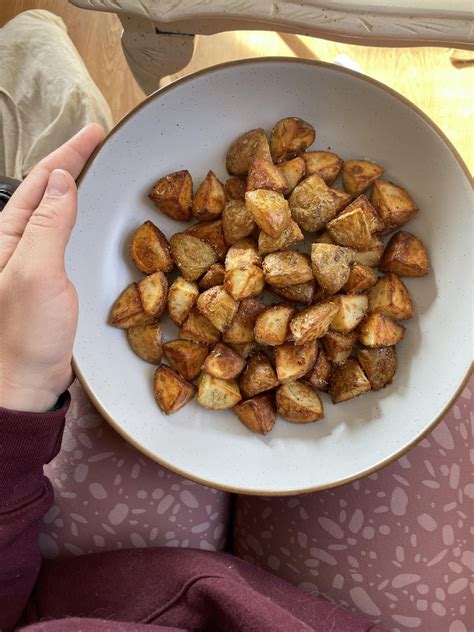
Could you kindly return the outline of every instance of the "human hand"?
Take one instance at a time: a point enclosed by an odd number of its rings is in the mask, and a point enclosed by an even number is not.
[[[60,395],[71,384],[73,377],[71,366],[72,348],[77,325],[78,303],[76,291],[67,276],[64,263],[65,249],[75,223],[77,207],[77,192],[75,181],[92,152],[103,139],[104,132],[100,126],[92,123],[38,164],[17,189],[0,215],[0,406],[17,410],[43,412],[52,408]]]

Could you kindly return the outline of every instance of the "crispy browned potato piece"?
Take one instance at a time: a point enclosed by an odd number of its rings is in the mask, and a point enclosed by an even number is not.
[[[429,273],[430,266],[428,253],[424,245],[421,240],[410,233],[405,231],[398,231],[390,240],[386,247],[379,265],[380,270],[387,272],[393,272],[400,276],[417,277],[423,276]]]
[[[306,150],[315,140],[316,135],[313,126],[300,118],[296,117],[289,117],[279,120],[273,127],[270,138],[270,150],[273,161],[277,163],[294,158]]]
[[[302,253],[293,251],[284,251],[282,252],[272,253],[266,256],[263,262],[263,270],[266,282],[273,287],[282,288],[303,283],[314,279],[310,263],[308,257]]]
[[[329,235],[337,244],[353,248],[360,251],[370,249],[374,242],[374,238],[371,233],[369,223],[365,214],[362,210],[357,208],[351,211],[344,210],[344,212],[334,219],[329,222],[326,227]]]
[[[134,232],[130,246],[130,254],[133,261],[139,270],[146,274],[151,274],[158,271],[167,272],[171,271],[174,264],[171,256],[169,244],[164,234],[150,221],[147,221]]]
[[[247,189],[246,177],[235,176],[226,180],[225,189],[228,199],[238,200],[245,201],[245,193]]]
[[[302,379],[309,384],[315,389],[325,392],[327,392],[329,388],[329,383],[332,371],[332,366],[324,349],[320,349],[318,355],[317,359],[313,367]]]
[[[347,294],[335,297],[334,300],[339,309],[332,321],[330,327],[333,330],[342,333],[347,333],[355,329],[365,316],[368,310],[368,297],[364,294]]]
[[[367,250],[359,251],[354,251],[354,262],[371,267],[375,266],[379,263],[383,253],[384,247],[383,241],[375,236],[373,236],[372,242],[370,246]]]
[[[242,398],[237,380],[226,380],[212,376],[207,373],[201,373],[198,383],[198,387],[197,400],[199,404],[205,408],[212,410],[221,410],[233,408]]]
[[[349,294],[361,293],[373,287],[377,281],[377,278],[373,270],[368,266],[358,263],[354,263],[351,267],[349,276],[347,281],[342,288],[343,291]]]
[[[287,187],[287,181],[284,175],[279,169],[270,159],[256,157],[252,162],[249,171],[247,181],[247,191],[260,190],[272,190],[280,193],[284,193]]]
[[[372,348],[393,346],[399,343],[404,336],[405,328],[393,319],[380,313],[370,315],[358,328],[359,336],[359,342],[365,346]]]
[[[366,190],[374,181],[382,175],[384,169],[378,165],[364,160],[349,160],[344,162],[342,169],[342,177],[344,189],[354,197]]]
[[[357,358],[365,373],[371,385],[372,390],[378,390],[391,383],[396,372],[398,362],[396,348],[393,346],[373,349],[359,349],[357,352]]]
[[[327,151],[313,151],[302,154],[302,157],[305,163],[306,173],[308,175],[316,174],[324,180],[328,185],[332,184],[337,177],[344,161],[335,153]]]
[[[224,187],[212,170],[209,170],[206,177],[199,187],[194,196],[192,207],[192,214],[199,220],[213,220],[220,217],[224,208],[226,201],[226,196]]]
[[[270,158],[270,152],[267,139],[264,131],[261,127],[244,133],[234,140],[227,153],[226,160],[226,167],[228,172],[233,175],[247,175],[252,161],[257,155],[259,157]]]
[[[223,333],[223,341],[227,343],[231,343],[235,345],[240,345],[254,342],[254,329],[256,320],[259,314],[265,309],[265,305],[254,299],[246,298],[240,301],[237,313],[230,325]]]
[[[314,422],[324,417],[323,405],[319,396],[307,383],[300,381],[293,381],[279,387],[276,392],[276,398],[277,410],[281,417],[293,423],[309,423]]]
[[[257,343],[273,346],[281,345],[285,343],[288,338],[289,332],[289,325],[290,321],[297,312],[296,308],[291,304],[281,303],[276,305],[268,307],[258,316],[255,325],[255,339]]]
[[[227,271],[236,268],[249,265],[253,265],[262,266],[262,259],[260,255],[257,251],[256,243],[251,238],[246,238],[234,243],[228,250],[225,261],[225,270]]]
[[[207,357],[202,368],[204,372],[218,378],[228,380],[236,378],[244,368],[246,364],[245,360],[226,345],[218,343]]]
[[[197,300],[199,293],[198,287],[194,282],[188,281],[182,277],[178,277],[171,285],[168,292],[167,304],[168,312],[172,321],[177,325],[180,326],[184,323]]]
[[[251,211],[246,206],[244,201],[236,200],[229,200],[226,204],[222,216],[222,221],[224,236],[226,243],[230,245],[250,235],[256,227]]]
[[[332,302],[327,302],[305,308],[295,316],[290,323],[290,330],[294,337],[295,345],[301,345],[321,337],[327,332],[333,320],[339,309],[338,305]]]
[[[371,390],[370,384],[357,360],[353,358],[349,358],[342,366],[336,368],[332,375],[330,383],[329,393],[334,404],[351,399]]]
[[[340,365],[344,363],[351,354],[353,348],[358,338],[358,332],[351,332],[344,334],[330,330],[321,340],[328,359],[333,365]]]
[[[261,435],[265,435],[272,430],[276,419],[276,413],[274,405],[273,398],[270,394],[264,393],[241,402],[234,407],[234,411],[242,423],[251,431]]]
[[[180,221],[187,221],[191,220],[193,187],[192,178],[188,170],[183,170],[166,175],[156,182],[148,196],[160,211],[173,219]]]
[[[300,378],[306,374],[315,364],[318,354],[318,345],[316,341],[311,341],[305,344],[296,345],[292,342],[288,342],[274,348],[274,354],[277,377],[280,383],[290,382]]]
[[[257,351],[249,357],[246,367],[241,375],[239,383],[242,395],[246,399],[258,394],[275,388],[279,383],[274,369],[268,357],[263,352]]]
[[[144,312],[140,297],[136,283],[131,283],[119,296],[112,307],[109,319],[109,323],[113,326],[123,329],[127,329],[133,326],[140,325],[148,325],[153,323],[153,318]]]
[[[198,310],[202,314],[213,324],[215,328],[222,332],[230,325],[237,312],[238,304],[226,290],[223,286],[214,286],[201,294],[198,298],[196,305]]]
[[[273,238],[266,233],[262,229],[259,233],[258,244],[259,253],[263,255],[287,249],[294,244],[304,240],[304,236],[299,226],[294,220],[290,219],[288,224],[277,239]]]
[[[291,215],[301,228],[309,232],[315,232],[323,229],[326,223],[333,219],[336,215],[336,204],[331,190],[316,173],[306,178],[295,187],[289,198],[289,203]]]
[[[350,202],[353,197],[349,194],[345,192],[332,188],[330,190],[334,200],[336,209],[336,213],[338,213],[344,209]]]
[[[195,386],[191,383],[187,381],[176,371],[170,367],[162,364],[156,369],[154,377],[154,390],[156,401],[164,413],[168,415],[177,412],[193,398],[195,391]]]
[[[162,356],[161,327],[159,323],[152,325],[139,325],[131,327],[127,331],[128,340],[131,348],[139,357],[148,362],[154,364],[159,364]]]
[[[225,272],[224,287],[235,300],[259,296],[263,292],[265,285],[265,278],[262,269],[255,265],[252,264],[248,265],[243,265],[232,269]]]
[[[188,233],[176,233],[170,240],[171,251],[174,260],[184,278],[189,281],[193,281],[197,279],[208,270],[211,265],[217,261],[217,255],[214,249],[206,242]]]
[[[305,174],[305,163],[302,157],[298,157],[282,163],[277,166],[285,178],[287,184],[285,190],[282,192],[286,195],[289,195],[301,180]]]
[[[254,342],[248,342],[246,343],[229,343],[229,345],[232,350],[243,358],[246,359],[257,350],[258,345]]]
[[[383,277],[378,280],[376,284],[371,290],[369,294],[369,313],[380,313],[390,317],[396,320],[401,320],[410,319],[413,315],[413,304],[408,290],[403,282],[396,274],[390,273],[386,273]]]
[[[258,190],[247,191],[245,198],[246,205],[252,214],[254,220],[258,226],[274,239],[278,238],[289,223],[291,218],[288,203],[282,194],[270,190],[260,189]]]
[[[216,263],[211,265],[209,269],[203,276],[199,282],[199,288],[203,290],[208,289],[217,285],[222,285],[224,282],[225,270],[223,265],[219,263]]]
[[[179,334],[180,338],[191,340],[208,344],[212,344],[218,342],[220,338],[220,333],[208,319],[195,308],[192,308],[187,318],[179,330]]]
[[[406,223],[417,213],[418,209],[415,203],[406,191],[406,190],[390,182],[382,180],[376,180],[373,187],[370,201],[385,223],[387,232],[388,231]]]
[[[165,356],[174,369],[185,379],[190,381],[196,378],[200,374],[202,366],[209,352],[207,344],[189,340],[181,339],[177,339],[163,344],[163,352]]]
[[[216,221],[203,222],[199,222],[189,227],[185,232],[198,238],[209,244],[215,251],[220,260],[224,259],[227,251],[227,246],[224,238],[223,225],[222,220],[214,220]]]
[[[144,312],[155,319],[159,318],[165,310],[168,292],[168,282],[164,273],[159,271],[143,278],[137,285]]]
[[[275,294],[280,297],[290,301],[299,302],[306,305],[312,304],[313,302],[315,291],[315,281],[308,281],[303,283],[285,287],[270,287],[269,289]]]
[[[385,224],[365,195],[362,194],[356,198],[353,202],[344,208],[340,214],[341,215],[348,213],[354,210],[360,210],[364,215],[366,217],[370,232],[373,233],[381,232],[385,228]]]
[[[318,243],[313,243],[311,249],[311,260],[313,273],[317,281],[323,290],[328,294],[334,294],[340,290],[346,282],[349,277],[350,271],[350,266],[353,256],[352,250],[344,247],[330,244]]]

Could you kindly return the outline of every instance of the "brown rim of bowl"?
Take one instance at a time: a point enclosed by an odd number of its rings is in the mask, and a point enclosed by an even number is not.
[[[271,491],[247,489],[218,484],[191,474],[169,463],[147,450],[145,446],[140,445],[122,428],[114,420],[96,396],[87,382],[73,357],[72,363],[75,374],[85,391],[97,410],[124,439],[147,457],[182,477],[207,486],[233,493],[260,496],[285,496],[310,493],[338,487],[377,472],[405,454],[431,432],[447,413],[467,383],[473,370],[473,362],[468,366],[461,382],[444,408],[419,435],[398,451],[369,468],[350,476],[325,485],[317,485],[301,489],[278,491]],[[318,66],[351,76],[371,84],[388,93],[406,105],[422,118],[446,144],[466,176],[472,187],[472,177],[460,154],[442,131],[422,110],[391,88],[378,81],[352,70],[326,62],[288,57],[266,57],[262,58],[251,58],[223,63],[206,68],[178,79],[150,94],[119,121],[93,153],[87,162],[77,181],[78,187],[101,148],[117,130],[151,100],[159,98],[166,92],[199,76],[230,67],[258,63],[294,63]]]

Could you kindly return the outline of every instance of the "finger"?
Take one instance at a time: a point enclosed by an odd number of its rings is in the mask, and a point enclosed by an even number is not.
[[[32,171],[18,188],[0,215],[0,271],[4,268],[12,255],[19,241],[29,219],[43,197],[50,174],[55,169],[63,169],[69,172],[74,179],[78,177],[86,162],[94,150],[103,139],[104,135],[103,129],[99,125],[93,124],[86,127],[67,142],[39,163]]]

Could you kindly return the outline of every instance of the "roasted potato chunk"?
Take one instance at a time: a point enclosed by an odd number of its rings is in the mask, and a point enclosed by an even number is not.
[[[292,301],[299,302],[306,305],[312,304],[315,292],[315,281],[308,281],[303,283],[285,287],[274,287],[270,288],[273,293],[287,300]]]
[[[163,344],[163,352],[165,356],[174,369],[185,379],[190,381],[199,376],[203,364],[209,352],[207,344],[189,340],[177,339]]]
[[[268,394],[264,393],[241,402],[235,406],[233,410],[243,424],[251,431],[261,435],[265,435],[272,430],[276,419],[276,413],[272,396]]]
[[[172,321],[177,325],[180,326],[184,323],[197,300],[199,293],[198,287],[195,283],[188,281],[182,277],[178,277],[171,285],[168,292],[167,304],[168,312]]]
[[[353,197],[349,194],[345,192],[332,188],[330,190],[334,200],[336,209],[336,213],[338,213],[344,209],[350,202]]]
[[[289,223],[291,218],[288,203],[285,198],[281,194],[274,191],[261,189],[257,190],[247,191],[245,198],[246,205],[252,214],[254,220],[259,227],[271,237],[275,239],[278,238]]]
[[[245,201],[245,194],[247,187],[246,178],[238,176],[234,176],[226,180],[225,189],[228,199],[233,200]]]
[[[419,238],[408,232],[404,231],[399,231],[391,238],[384,251],[379,266],[381,271],[394,273],[400,276],[417,277],[423,276],[429,273],[429,259],[427,250]]]
[[[349,358],[343,365],[335,369],[332,375],[330,383],[329,393],[334,404],[351,399],[371,390],[370,384],[357,360],[353,358]]]
[[[266,256],[263,262],[263,270],[266,282],[273,287],[282,288],[303,283],[314,279],[310,263],[308,257],[301,253],[293,251],[284,251],[282,252],[272,253]]]
[[[171,256],[169,244],[164,234],[150,221],[146,221],[135,232],[132,238],[130,246],[130,255],[138,270],[146,274],[151,274],[158,271],[167,272],[171,271],[174,264]]]
[[[344,363],[351,354],[354,346],[358,338],[358,332],[351,332],[344,334],[330,330],[321,340],[328,359],[333,365],[340,365]]]
[[[393,346],[380,348],[370,349],[359,349],[357,352],[357,358],[365,373],[370,383],[372,390],[378,390],[391,383],[396,372],[398,362],[396,348]]]
[[[280,171],[286,179],[286,189],[283,191],[284,195],[289,195],[301,180],[305,174],[305,163],[302,157],[298,157],[291,160],[281,163],[278,167]]]
[[[110,312],[109,323],[113,326],[123,329],[127,329],[133,326],[140,325],[148,325],[153,323],[153,318],[144,312],[137,285],[136,283],[132,283],[122,292],[116,300]]]
[[[321,178],[329,185],[335,181],[343,164],[343,160],[335,153],[327,151],[313,151],[311,152],[307,152],[302,155],[305,165],[306,173],[309,177],[309,175],[317,174]]]
[[[227,251],[227,246],[224,238],[223,225],[222,220],[214,220],[216,221],[203,222],[199,222],[186,229],[185,233],[196,237],[209,244],[215,251],[219,260],[224,259]]]
[[[298,310],[293,306],[285,303],[281,303],[276,305],[268,307],[257,317],[255,324],[255,339],[257,343],[273,346],[281,345],[285,343],[289,334],[289,323]]]
[[[154,364],[160,364],[162,356],[161,327],[159,323],[152,325],[139,325],[131,327],[127,330],[128,340],[131,348],[139,357],[148,362]]]
[[[284,193],[287,187],[287,181],[284,175],[279,169],[270,159],[260,158],[256,157],[252,162],[249,171],[247,181],[247,191],[262,190],[272,190],[280,193]]]
[[[205,408],[213,410],[220,410],[233,408],[242,398],[238,384],[235,380],[226,380],[215,377],[206,373],[202,373],[199,379],[198,386],[197,400],[199,404]]]
[[[296,345],[292,342],[288,342],[284,344],[274,348],[275,365],[278,381],[283,384],[300,378],[310,371],[316,361],[318,353],[318,346],[316,341],[311,341],[305,344]]]
[[[263,291],[265,286],[265,278],[262,269],[255,265],[251,264],[249,265],[243,265],[232,269],[225,272],[224,286],[234,300],[240,300],[245,298],[256,297],[260,295]]]
[[[247,238],[234,243],[228,250],[225,261],[225,270],[227,271],[244,266],[253,265],[262,266],[262,259],[257,251],[257,247],[253,239]]]
[[[212,170],[209,170],[206,177],[197,190],[193,200],[192,209],[192,214],[199,220],[214,220],[220,217],[224,208],[226,201],[226,196],[224,187]]]
[[[343,215],[355,210],[360,210],[365,217],[366,217],[370,232],[373,233],[381,232],[385,228],[385,224],[368,200],[364,195],[360,195],[350,204],[344,208],[340,215]]]
[[[327,332],[333,320],[339,309],[338,305],[332,302],[326,302],[306,308],[297,314],[290,322],[290,330],[294,337],[295,345],[302,345],[321,337]]]
[[[393,319],[380,313],[369,315],[369,317],[358,327],[359,338],[359,342],[366,347],[374,348],[392,346],[398,344],[404,336],[405,328]]]
[[[384,248],[383,242],[377,237],[373,236],[372,242],[367,250],[359,251],[354,251],[354,262],[367,266],[372,267],[378,265],[382,256]]]
[[[175,370],[163,364],[156,369],[154,377],[154,391],[156,400],[163,412],[167,415],[177,412],[193,398],[195,392],[195,388],[193,384],[187,381]]]
[[[316,173],[306,178],[295,187],[289,198],[289,205],[292,218],[296,221],[301,228],[309,232],[315,232],[323,229],[326,224],[336,216],[336,206],[333,194],[326,184]]]
[[[289,383],[284,384],[277,389],[276,396],[277,412],[285,419],[294,423],[309,423],[314,422],[324,417],[323,405],[319,396],[315,392],[307,383],[300,381],[294,381]]]
[[[354,197],[355,197],[364,191],[380,177],[385,170],[378,165],[364,160],[349,160],[344,162],[342,169],[342,177],[344,189]]]
[[[410,319],[413,315],[413,304],[408,290],[401,279],[396,274],[390,273],[386,273],[383,277],[378,280],[376,284],[371,290],[369,294],[369,313],[380,313],[390,317],[396,320],[401,320]]]
[[[166,277],[163,272],[159,271],[143,278],[137,285],[138,291],[144,312],[155,319],[159,318],[165,310],[168,292],[168,282]]]
[[[223,341],[227,343],[231,343],[240,345],[254,342],[254,329],[256,320],[258,316],[265,308],[263,304],[256,300],[250,298],[246,298],[240,301],[237,313],[230,325],[223,333]]]
[[[340,308],[331,322],[330,328],[334,331],[342,333],[347,333],[356,328],[366,315],[368,308],[368,297],[364,294],[349,294],[345,295],[340,295],[334,298],[334,302]]]
[[[313,273],[317,281],[323,290],[328,294],[334,294],[340,290],[348,280],[350,272],[350,265],[352,260],[353,254],[352,250],[344,247],[330,244],[318,243],[313,243],[311,250],[311,260]]]
[[[225,241],[229,246],[240,240],[250,235],[256,227],[256,225],[251,212],[247,207],[244,202],[237,200],[229,200],[226,204],[222,216],[222,223]]]
[[[202,314],[212,323],[215,328],[221,332],[225,330],[231,323],[237,312],[238,304],[226,290],[223,286],[215,286],[203,292],[198,298],[196,305],[198,310]]]
[[[294,158],[306,150],[315,140],[316,135],[314,129],[310,124],[298,117],[289,117],[279,120],[273,127],[270,138],[270,150],[273,161],[277,163]]]
[[[226,345],[218,343],[207,357],[202,368],[203,371],[214,377],[226,380],[230,380],[236,378],[244,368],[246,364],[245,360]]]
[[[191,217],[193,186],[191,175],[188,170],[183,170],[166,175],[156,182],[148,196],[160,211],[175,220],[180,221],[189,221]]]
[[[369,223],[365,214],[361,209],[358,208],[351,211],[344,210],[344,212],[327,224],[327,231],[329,235],[337,244],[353,248],[357,250],[362,251],[369,249],[374,244],[374,239],[371,233]]]
[[[363,292],[373,287],[377,281],[377,278],[373,270],[368,266],[358,263],[354,263],[351,267],[349,276],[347,281],[342,288],[343,291],[349,294],[354,294]]]
[[[406,191],[406,190],[390,182],[382,180],[376,180],[373,187],[370,201],[386,225],[386,230],[389,231],[406,223],[417,213],[418,209],[415,203]]]
[[[217,255],[214,249],[206,242],[188,233],[176,233],[170,240],[171,251],[174,260],[184,278],[189,281],[193,281],[197,279],[208,270],[211,265],[217,261]]]
[[[227,153],[226,160],[226,167],[228,172],[232,175],[246,175],[255,156],[270,159],[270,152],[267,138],[263,129],[259,128],[246,132],[238,137],[231,145]]]
[[[274,369],[268,357],[263,352],[255,351],[249,358],[246,366],[240,378],[239,383],[242,395],[246,399],[250,398],[258,394],[275,388],[279,383]]]
[[[263,255],[287,249],[294,244],[304,240],[304,236],[296,222],[291,219],[288,224],[277,239],[273,238],[261,229],[258,240],[258,247],[259,253]]]
[[[203,276],[199,282],[199,288],[203,290],[208,289],[217,285],[222,285],[224,282],[225,270],[223,265],[219,263],[211,265],[209,269]]]
[[[249,342],[245,343],[239,343],[233,344],[229,343],[229,345],[232,350],[243,358],[246,359],[253,353],[257,350],[258,345],[254,342]]]
[[[218,342],[220,338],[220,333],[208,319],[195,308],[192,308],[187,318],[179,330],[179,334],[180,338],[191,340],[208,344],[212,344]]]
[[[332,371],[332,366],[324,349],[320,349],[315,364],[309,372],[305,374],[302,379],[314,388],[323,392],[327,392],[329,388],[329,383]]]

